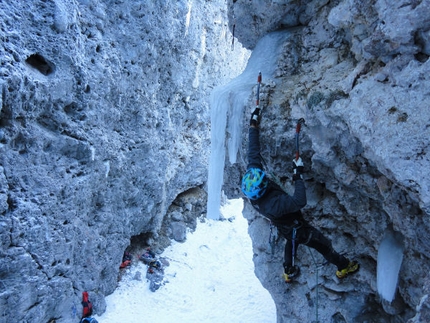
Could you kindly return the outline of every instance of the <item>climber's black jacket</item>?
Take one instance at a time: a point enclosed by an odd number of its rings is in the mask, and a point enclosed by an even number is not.
[[[257,200],[252,200],[251,203],[261,214],[269,219],[275,225],[279,227],[285,226],[290,227],[296,226],[299,222],[303,222],[303,218],[300,209],[304,207],[307,202],[305,185],[303,179],[297,179],[295,182],[295,190],[293,195],[291,196],[281,189],[277,184],[270,180],[269,181],[269,185],[264,195]],[[263,166],[260,152],[259,129],[254,127],[249,127],[249,134],[248,159],[248,164],[247,168],[256,168],[263,169]]]
[[[331,242],[319,231],[304,220],[300,210],[307,204],[305,184],[302,179],[295,180],[295,190],[292,196],[283,191],[278,185],[271,181],[266,191],[262,197],[257,200],[251,200],[252,205],[264,216],[268,218],[277,227],[279,231],[287,240],[285,247],[283,265],[287,273],[292,264],[293,255],[297,254],[297,248],[299,244],[303,244],[315,249],[322,254],[327,261],[336,265],[340,271],[348,266],[349,260],[335,251],[332,247]],[[263,169],[262,159],[260,155],[259,128],[250,127],[249,132],[248,163],[248,168],[258,168]],[[296,236],[293,235],[296,231]]]

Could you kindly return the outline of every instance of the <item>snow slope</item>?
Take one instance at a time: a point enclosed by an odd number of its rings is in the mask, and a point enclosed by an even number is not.
[[[254,274],[253,254],[250,237],[247,232],[248,225],[241,213],[243,206],[242,199],[230,201],[220,209],[225,218],[235,217],[232,221],[219,221],[207,220],[203,223],[199,223],[195,232],[189,233],[185,243],[174,242],[161,256],[167,258],[171,264],[165,270],[165,284],[157,292],[151,292],[145,276],[147,267],[142,263],[134,264],[123,277],[116,291],[106,298],[107,310],[103,315],[94,317],[101,323],[118,323],[122,322],[133,323],[151,322],[164,323],[191,323],[195,322],[214,323],[224,322],[271,323],[276,322],[276,309],[270,294],[263,288]],[[137,272],[142,273],[140,281],[135,278]]]

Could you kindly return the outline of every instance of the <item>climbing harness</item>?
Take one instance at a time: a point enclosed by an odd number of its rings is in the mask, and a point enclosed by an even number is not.
[[[296,127],[295,138],[295,148],[296,146],[295,157],[296,161],[298,160],[300,156],[299,149],[299,137],[301,129],[301,125],[304,124],[305,124],[305,122],[304,118],[300,118],[297,123]]]

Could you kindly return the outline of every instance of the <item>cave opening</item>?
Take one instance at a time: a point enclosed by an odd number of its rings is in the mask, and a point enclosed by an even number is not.
[[[26,63],[37,70],[42,74],[46,76],[50,75],[51,74],[55,71],[55,67],[54,64],[41,55],[36,53],[31,55],[26,59]]]

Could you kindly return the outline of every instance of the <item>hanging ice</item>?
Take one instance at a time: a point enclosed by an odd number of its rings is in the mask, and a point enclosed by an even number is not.
[[[253,87],[257,82],[258,73],[261,71],[263,78],[263,82],[269,78],[272,78],[277,66],[277,59],[282,50],[281,44],[291,35],[288,31],[270,33],[261,39],[251,54],[244,72],[226,85],[215,88],[211,94],[210,100],[211,114],[211,152],[209,164],[207,217],[211,219],[219,219],[221,195],[226,149],[226,143],[228,147],[228,155],[230,163],[235,163],[239,147],[242,139],[241,134],[243,118],[243,108],[246,106]],[[255,106],[250,107],[249,115]],[[228,140],[226,141],[226,133],[228,133]]]
[[[377,263],[377,288],[378,292],[383,299],[391,303],[394,299],[398,282],[398,277],[403,258],[403,239],[400,233],[395,233],[391,230],[388,230],[385,235],[379,247]]]

